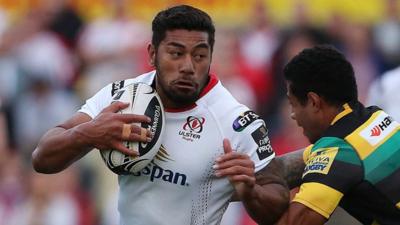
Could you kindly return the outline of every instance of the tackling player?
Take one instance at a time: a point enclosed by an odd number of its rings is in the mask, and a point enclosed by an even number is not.
[[[400,125],[390,116],[376,106],[365,107],[357,100],[357,87],[352,66],[341,53],[329,46],[318,46],[303,51],[292,59],[285,67],[284,74],[287,81],[288,96],[292,110],[292,117],[304,131],[304,135],[308,138],[312,145],[302,151],[282,156],[280,159],[288,175],[287,179],[291,187],[301,184],[300,191],[296,194],[287,211],[281,219],[278,225],[322,225],[327,221],[335,209],[339,205],[363,224],[368,225],[400,225]]]

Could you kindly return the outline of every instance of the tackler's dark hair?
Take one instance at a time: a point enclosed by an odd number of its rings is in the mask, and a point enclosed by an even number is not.
[[[345,58],[343,54],[332,46],[328,45],[319,45],[312,48],[305,49],[290,60],[284,69],[284,74],[285,78],[288,82],[288,86],[292,95],[293,95],[304,105],[307,101],[307,92],[313,92],[324,98],[329,103],[337,105],[341,105],[347,102],[357,101],[358,97],[356,81],[353,68],[349,61]]]

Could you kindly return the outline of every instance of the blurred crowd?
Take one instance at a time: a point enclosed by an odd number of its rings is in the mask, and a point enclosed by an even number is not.
[[[6,11],[0,7],[0,225],[117,225],[116,209],[117,179],[103,164],[98,153],[94,151],[78,163],[61,173],[53,175],[44,175],[33,172],[30,162],[31,154],[39,139],[46,130],[60,123],[74,114],[88,97],[110,82],[136,76],[151,69],[148,63],[146,48],[151,36],[150,24],[125,13],[129,1],[115,0],[106,1],[110,14],[87,21],[69,2],[65,1],[46,1],[18,18],[11,20]],[[319,24],[309,17],[307,6],[299,1],[293,8],[293,22],[288,26],[280,26],[271,19],[269,9],[265,1],[251,1],[251,16],[245,25],[217,26],[216,42],[211,70],[239,101],[256,111],[267,123],[272,144],[277,154],[282,154],[308,145],[297,125],[290,119],[285,86],[282,77],[282,68],[288,60],[304,48],[323,43],[333,44],[344,53],[353,64],[358,84],[360,100],[367,105],[375,95],[380,92],[379,87],[375,94],[370,93],[371,87],[386,72],[400,66],[400,13],[398,0],[382,0],[385,7],[384,16],[375,23],[360,23],[349,20],[343,15],[333,13],[327,23]],[[254,224],[240,207],[232,207],[224,218],[223,225],[247,225]]]

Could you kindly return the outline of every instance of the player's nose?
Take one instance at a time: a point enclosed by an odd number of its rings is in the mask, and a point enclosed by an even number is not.
[[[190,55],[186,55],[182,60],[181,66],[180,68],[180,72],[187,74],[193,74],[194,72],[194,65],[192,57]]]

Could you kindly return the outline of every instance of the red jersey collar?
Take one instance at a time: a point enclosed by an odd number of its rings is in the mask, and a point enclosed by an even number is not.
[[[218,79],[216,75],[212,74],[209,74],[209,81],[206,86],[205,86],[200,94],[199,98],[203,97],[205,95],[218,83]],[[168,112],[183,112],[194,108],[197,106],[196,103],[192,103],[194,104],[185,107],[179,108],[165,108],[165,111]]]

